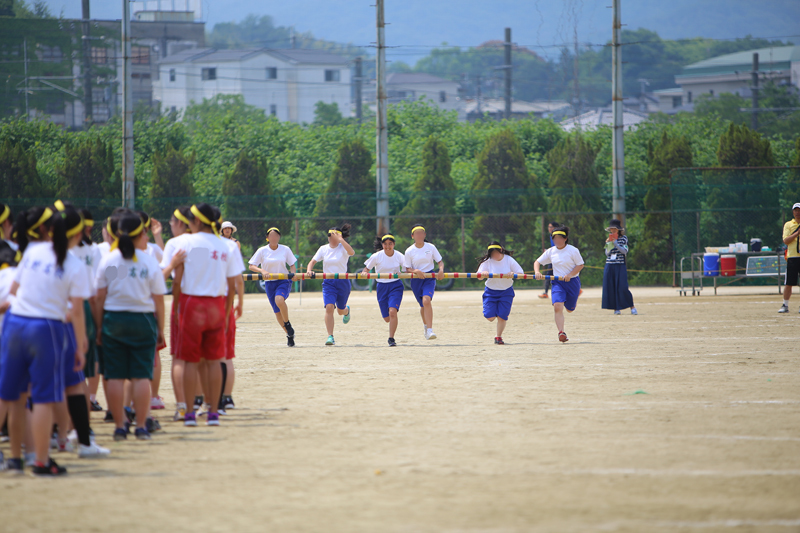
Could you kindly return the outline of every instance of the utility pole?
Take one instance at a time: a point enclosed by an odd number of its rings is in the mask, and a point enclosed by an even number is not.
[[[482,119],[482,114],[481,103],[482,95],[481,84],[482,82],[480,73],[479,75],[478,73],[476,83],[476,100],[477,108],[478,120]]]
[[[511,55],[512,51],[511,46],[511,28],[505,28],[504,58],[505,90],[505,103],[504,116],[507,120],[511,118],[512,77],[512,70]]]
[[[93,124],[93,109],[91,77],[91,56],[90,29],[90,0],[82,0],[82,30],[83,74],[84,106],[85,113],[84,128],[87,129]]]
[[[357,123],[360,125],[362,121],[362,59],[360,56],[355,59],[355,97],[356,113]]]
[[[122,104],[123,124],[123,146],[122,205],[131,209],[135,207],[134,155],[133,146],[133,117],[131,71],[131,46],[130,23],[130,9],[129,0],[122,0],[123,5],[122,22],[122,53],[123,57],[122,74],[122,84],[123,100]]]
[[[573,72],[573,90],[574,116],[577,117],[580,113],[581,108],[580,101],[579,78],[579,59],[578,57],[579,53],[578,44],[577,21],[576,19],[574,27],[574,49]]]
[[[388,152],[387,97],[385,83],[386,71],[384,5],[384,0],[376,0],[377,53],[376,62],[376,76],[377,118],[376,122],[377,136],[377,157],[376,196],[377,234],[382,235],[389,232],[390,225],[389,216],[389,194]]]
[[[758,107],[759,105],[758,100],[759,82],[758,78],[759,64],[759,53],[753,53],[752,88],[752,106],[753,110],[751,120],[751,127],[755,132],[758,128]]]
[[[27,49],[27,41],[25,37],[23,40],[24,72],[25,80],[25,101],[26,117],[26,121],[30,120],[29,116],[28,89],[28,72]]]
[[[625,204],[624,142],[623,137],[624,126],[623,119],[622,67],[621,48],[621,27],[620,0],[613,0],[613,18],[612,59],[613,64],[612,77],[612,93],[613,119],[614,123],[612,153],[613,162],[612,187],[612,210],[615,217],[623,221],[626,209]]]

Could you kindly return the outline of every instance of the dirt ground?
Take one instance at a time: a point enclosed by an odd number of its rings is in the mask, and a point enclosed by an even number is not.
[[[97,412],[92,419],[100,443],[114,451],[106,460],[78,460],[73,453],[57,456],[70,475],[53,481],[0,474],[0,532],[59,531],[279,531],[498,532],[537,531],[800,531],[800,380],[798,340],[800,298],[794,298],[789,316],[776,314],[781,302],[774,288],[726,288],[697,297],[681,297],[672,289],[634,289],[640,316],[616,316],[600,309],[600,289],[587,289],[567,322],[569,344],[558,343],[550,305],[531,290],[518,290],[503,346],[493,346],[494,326],[481,317],[481,292],[439,292],[434,299],[436,341],[424,341],[416,304],[408,291],[399,315],[398,348],[388,348],[374,293],[353,293],[351,324],[336,324],[336,346],[326,348],[321,293],[293,294],[288,302],[299,346],[288,349],[264,295],[248,295],[237,335],[236,408],[217,427],[186,428],[170,421],[174,404],[167,370],[161,387],[169,408],[158,415],[165,429],[148,442],[113,443],[111,428]]]

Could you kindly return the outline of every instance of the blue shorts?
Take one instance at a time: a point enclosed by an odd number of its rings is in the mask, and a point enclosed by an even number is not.
[[[346,309],[347,303],[351,289],[351,284],[350,280],[342,279],[325,279],[322,284],[322,289],[324,306],[332,304],[339,309]]]
[[[399,280],[389,283],[377,283],[377,298],[383,319],[389,317],[389,309],[392,308],[399,310],[403,298],[404,288],[403,282]]]
[[[427,296],[432,299],[434,295],[436,284],[436,278],[424,278],[426,279],[411,278],[411,290],[420,306],[421,308],[423,305],[423,297]],[[433,274],[434,271],[428,272]]]
[[[553,304],[558,303],[563,303],[565,308],[569,311],[573,311],[576,307],[581,288],[580,278],[576,277],[567,282],[558,280],[552,282],[551,301]]]
[[[284,298],[284,300],[288,299],[292,282],[289,280],[279,280],[277,281],[267,281],[265,284],[265,289],[269,302],[271,305],[274,313],[280,313],[280,310],[275,303],[276,296],[280,296]]]
[[[503,290],[494,290],[486,287],[483,294],[483,314],[485,318],[491,318],[498,317],[504,320],[508,320],[513,301],[515,294],[513,287]]]
[[[85,375],[82,370],[78,371],[74,371],[75,359],[75,353],[77,349],[77,344],[73,326],[70,322],[65,324],[66,338],[66,346],[62,362],[64,367],[63,373],[64,377],[64,383],[65,387],[71,387],[85,381]]]
[[[31,396],[33,403],[52,403],[64,401],[64,391],[63,360],[65,352],[65,324],[58,320],[23,317],[7,313],[3,325],[3,334],[0,340],[0,399],[7,401],[15,401],[31,387]]]

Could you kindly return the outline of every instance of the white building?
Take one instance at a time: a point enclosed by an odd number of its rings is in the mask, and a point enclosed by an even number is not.
[[[161,102],[162,111],[183,111],[190,103],[212,98],[219,94],[242,94],[246,103],[262,109],[282,121],[311,123],[314,119],[315,104],[320,101],[338,104],[339,110],[347,116],[351,99],[349,61],[342,56],[321,50],[297,49],[265,49],[219,50],[210,47],[180,52],[159,61],[159,80],[153,83],[153,99]]]
[[[386,80],[387,99],[389,104],[395,104],[405,101],[415,101],[424,97],[427,101],[435,104],[441,109],[451,111],[456,110],[459,115],[459,120],[464,120],[464,101],[459,97],[460,84],[432,75],[424,73],[392,73],[387,75]],[[375,81],[372,80],[362,88],[363,100],[372,108],[376,107],[376,90]]]

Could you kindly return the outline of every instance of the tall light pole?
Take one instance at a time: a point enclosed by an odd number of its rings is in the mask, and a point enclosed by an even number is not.
[[[377,109],[376,132],[377,171],[376,182],[376,223],[378,236],[389,232],[390,225],[389,216],[389,185],[388,160],[387,97],[385,83],[386,70],[385,43],[384,0],[376,0],[377,51],[376,66]]]
[[[134,159],[133,144],[133,115],[131,73],[131,47],[130,24],[130,9],[129,0],[122,0],[123,7],[122,20],[122,53],[123,57],[122,72],[122,84],[123,100],[122,104],[123,124],[123,136],[122,205],[131,209],[135,207]]]
[[[624,129],[623,116],[622,66],[621,51],[621,27],[620,0],[613,0],[613,20],[612,61],[613,65],[612,76],[612,107],[614,123],[612,153],[613,162],[612,183],[612,210],[615,217],[623,220],[625,213],[625,182],[623,133]]]

